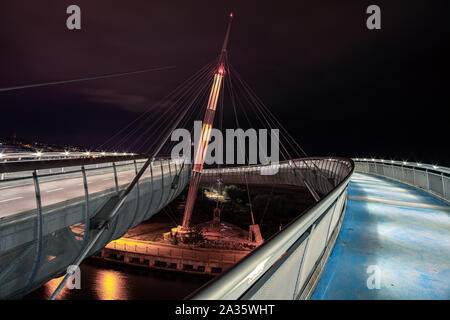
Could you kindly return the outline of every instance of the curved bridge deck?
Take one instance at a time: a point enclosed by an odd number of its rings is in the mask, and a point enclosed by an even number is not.
[[[311,299],[450,299],[450,206],[422,192],[391,180],[362,173],[355,173],[349,186],[347,209],[341,230],[332,253],[314,293]],[[379,289],[375,288],[379,283]]]

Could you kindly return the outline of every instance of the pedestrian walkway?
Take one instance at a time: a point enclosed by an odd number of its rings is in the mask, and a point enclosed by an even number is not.
[[[391,180],[366,174],[354,173],[349,186],[346,214],[334,248],[312,298],[317,300],[324,299],[450,299],[450,206],[422,192]]]

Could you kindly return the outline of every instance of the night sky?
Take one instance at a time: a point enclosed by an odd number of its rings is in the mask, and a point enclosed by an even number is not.
[[[98,145],[150,107],[180,83],[218,55],[230,10],[235,13],[228,51],[231,62],[264,102],[294,136],[309,155],[329,155],[378,158],[417,161],[450,166],[448,100],[449,19],[449,12],[443,5],[444,1],[276,1],[161,1],[139,0],[122,1],[88,0],[45,0],[33,1],[16,0],[0,2],[0,87],[69,79],[162,66],[176,65],[174,69],[132,76],[5,92],[0,92],[0,138],[11,138],[15,132],[18,139],[36,140],[64,145],[75,144],[90,147]],[[82,30],[72,32],[66,28],[66,8],[71,4],[80,5],[82,14]],[[371,31],[366,28],[366,7],[374,3],[381,7],[382,29]]]

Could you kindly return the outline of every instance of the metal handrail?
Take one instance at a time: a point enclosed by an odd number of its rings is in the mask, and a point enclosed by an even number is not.
[[[123,161],[129,161],[145,159],[145,160],[149,159],[154,155],[150,154],[143,154],[139,155],[108,156],[96,157],[76,158],[43,160],[0,162],[0,173],[7,173],[38,170],[62,168],[65,167],[95,165],[95,164],[108,163]],[[170,157],[169,155],[158,155],[156,159],[166,159]]]
[[[447,175],[450,175],[450,168],[444,166],[440,166],[428,164],[417,162],[399,161],[395,160],[377,159],[373,158],[353,158],[351,159],[355,162],[378,163],[386,165],[392,165],[404,167],[409,167],[421,170],[429,170],[438,172],[443,173]]]
[[[38,159],[53,158],[51,159],[58,158],[66,158],[95,157],[111,156],[128,155],[136,155],[133,153],[129,153],[107,152],[71,152],[65,151],[67,152],[14,152],[0,153],[0,160],[7,161],[10,159]]]
[[[305,214],[295,219],[283,230],[272,237],[262,245],[256,249],[228,271],[205,285],[189,296],[190,299],[239,299],[286,253],[309,229],[312,225],[322,217],[335,202],[346,190],[354,169],[354,164],[352,160],[348,159],[350,168],[349,172],[346,176],[339,184],[317,203],[308,209]],[[331,159],[328,157],[314,158],[315,159]],[[346,158],[332,158],[344,161]],[[255,270],[258,270],[259,274],[255,274]]]
[[[413,187],[440,199],[450,205],[450,168],[442,166],[427,164],[402,161],[380,159],[354,158],[356,169],[354,170],[366,173],[378,175],[407,185]],[[385,172],[386,167],[391,169],[390,174]],[[409,169],[410,175],[408,180],[407,178],[407,173]],[[395,173],[393,168],[397,169]],[[421,172],[422,176],[417,173]],[[435,181],[433,183],[429,181]]]

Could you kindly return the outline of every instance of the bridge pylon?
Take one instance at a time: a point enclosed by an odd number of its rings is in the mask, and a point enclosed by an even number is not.
[[[225,75],[225,58],[230,31],[233,18],[233,12],[229,16],[229,20],[227,30],[219,57],[217,69],[215,73],[214,78],[206,108],[200,140],[197,145],[198,146],[194,157],[194,162],[184,214],[182,226],[178,227],[178,234],[182,239],[189,236],[191,233],[191,218],[196,199],[202,171],[205,160],[213,123],[219,95],[222,86],[222,82]]]

